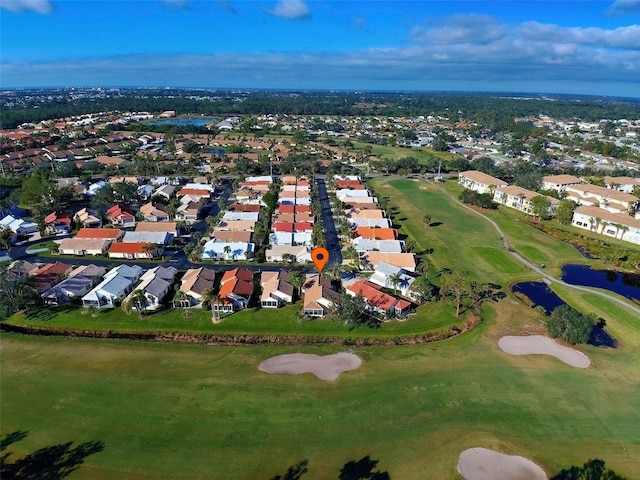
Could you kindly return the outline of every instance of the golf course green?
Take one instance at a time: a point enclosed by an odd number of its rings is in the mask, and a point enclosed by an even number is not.
[[[483,323],[470,331],[449,340],[422,345],[395,347],[355,347],[349,351],[362,359],[360,368],[342,373],[336,381],[322,381],[311,374],[291,375],[261,372],[259,364],[274,356],[289,353],[332,354],[346,349],[333,346],[215,346],[21,335],[3,332],[0,341],[1,435],[22,431],[27,436],[7,448],[9,461],[51,445],[103,441],[103,449],[86,457],[69,479],[270,479],[306,458],[309,470],[302,480],[336,479],[342,465],[369,455],[394,479],[462,479],[455,469],[459,453],[471,447],[483,447],[531,459],[551,475],[570,465],[581,465],[590,458],[601,458],[619,474],[636,479],[640,462],[640,320],[629,310],[602,297],[560,286],[553,287],[563,299],[582,311],[593,312],[606,320],[607,330],[620,342],[617,349],[578,346],[592,360],[589,369],[575,368],[549,356],[509,356],[496,345],[503,335],[544,334],[541,315],[514,298],[507,288],[512,282],[537,279],[505,252],[496,231],[481,218],[454,203],[438,186],[424,181],[381,179],[371,182],[379,198],[385,196],[398,211],[395,221],[417,244],[417,251],[433,249],[427,256],[434,272],[444,268],[465,269],[474,280],[502,285],[507,298],[482,306]],[[525,257],[545,258],[552,269],[581,259],[575,249],[524,225],[511,226],[509,214],[500,211],[490,214],[504,228],[511,244]],[[437,304],[442,326],[452,323],[453,307]],[[411,317],[398,328],[398,335],[414,331]],[[249,330],[250,320],[243,316],[235,331]],[[272,332],[277,319],[268,317],[265,331]],[[424,226],[423,216],[430,215],[435,226]],[[189,323],[190,319],[177,316],[169,321]],[[315,333],[329,334],[330,328],[322,325]],[[209,329],[204,316],[197,331]],[[424,330],[425,317],[414,320]]]

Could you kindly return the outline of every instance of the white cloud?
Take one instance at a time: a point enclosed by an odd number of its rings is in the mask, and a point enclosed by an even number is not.
[[[640,0],[616,0],[609,9],[609,13],[621,15],[627,14],[631,14],[640,13]]]
[[[43,14],[49,14],[54,10],[50,0],[0,0],[0,7],[14,12],[28,10]]]
[[[459,14],[439,21],[437,27],[416,27],[412,32],[412,36],[417,43],[430,43],[447,44],[471,42],[480,43],[486,43],[498,40],[504,36],[507,28],[496,19],[488,15],[474,14]]]
[[[277,4],[269,13],[276,16],[288,19],[300,19],[308,17],[311,15],[310,9],[304,0],[280,0]]]
[[[605,47],[636,49],[640,49],[640,25],[632,25],[609,30],[596,27],[562,27],[552,24],[543,24],[531,21],[523,23],[518,30],[519,34],[528,39],[544,41],[553,41],[567,43],[573,43],[587,45],[599,45]]]

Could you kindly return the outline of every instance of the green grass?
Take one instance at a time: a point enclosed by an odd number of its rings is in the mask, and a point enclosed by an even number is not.
[[[309,479],[335,479],[339,468],[346,462],[370,454],[394,478],[419,479],[429,470],[429,478],[454,479],[458,453],[477,445],[526,456],[543,465],[549,473],[594,457],[602,458],[619,473],[631,476],[640,469],[640,440],[636,432],[640,419],[640,361],[637,353],[584,350],[598,361],[590,370],[575,369],[547,357],[511,357],[499,352],[493,339],[500,327],[494,324],[441,344],[388,349],[359,348],[354,351],[363,359],[363,367],[327,384],[310,376],[267,375],[258,371],[258,364],[270,356],[295,351],[284,347],[211,347],[3,335],[1,342],[2,433],[26,429],[30,436],[9,449],[21,453],[61,442],[105,441],[105,451],[88,458],[73,478],[165,478],[268,479],[302,459],[310,459]],[[305,348],[304,352],[330,354],[332,348]]]
[[[521,253],[524,257],[531,261],[535,263],[539,263],[548,262],[549,258],[546,254],[542,252],[537,248],[533,246],[529,245],[515,245],[514,248],[517,252]]]
[[[32,326],[43,328],[64,328],[76,330],[131,332],[181,332],[233,334],[332,336],[354,338],[363,336],[380,338],[415,334],[436,333],[462,324],[464,318],[456,319],[452,305],[444,300],[423,305],[405,321],[386,322],[376,329],[365,327],[352,329],[330,318],[300,322],[297,315],[300,309],[299,303],[278,309],[252,308],[226,316],[220,324],[213,324],[211,311],[199,309],[187,309],[188,316],[184,316],[185,311],[181,309],[168,309],[140,317],[134,312],[128,315],[120,309],[111,309],[99,310],[93,315],[80,308],[47,309],[32,313],[19,313],[7,320],[7,324]]]
[[[504,252],[492,247],[472,247],[474,251],[478,253],[483,259],[486,262],[500,271],[506,273],[519,273],[523,271],[523,268],[510,259]]]
[[[498,350],[497,341],[504,334],[541,333],[541,316],[512,297],[483,307],[483,323],[472,331],[444,342],[410,347],[353,349],[363,360],[363,366],[328,384],[309,375],[291,376],[260,373],[258,364],[273,355],[300,351],[319,354],[333,353],[336,347],[302,347],[266,346],[221,347],[3,334],[0,338],[1,434],[22,430],[30,432],[26,439],[8,448],[18,455],[61,442],[105,441],[105,451],[89,457],[72,478],[105,479],[268,479],[303,459],[309,459],[309,480],[335,479],[342,464],[369,454],[395,479],[460,479],[454,468],[460,451],[477,445],[531,458],[552,475],[565,466],[584,463],[588,458],[602,458],[618,473],[633,478],[640,469],[640,322],[628,309],[595,295],[553,284],[552,288],[580,311],[592,311],[607,320],[607,330],[621,342],[617,350],[580,346],[592,361],[591,369],[575,369],[553,358],[541,356],[511,357]],[[439,267],[467,269],[475,280],[505,284],[536,276],[520,267],[505,253],[494,229],[483,220],[449,200],[434,185],[404,180],[373,180],[378,196],[392,196],[391,203],[400,207],[401,232],[414,237],[420,249],[434,248],[429,260]],[[135,314],[127,317],[119,310],[101,313],[95,318],[76,311],[30,321],[77,326],[98,324],[127,329],[159,328],[257,333],[309,329],[318,334],[338,327],[330,321],[297,323],[294,306],[279,310],[246,310],[214,326],[208,311],[183,318],[180,311],[167,311],[139,320]],[[522,255],[545,257],[551,269],[580,257],[574,249],[517,221],[512,213],[501,210],[490,214],[506,231],[510,242]],[[423,306],[408,322],[389,322],[370,334],[383,336],[449,328],[452,305],[439,302]],[[421,219],[426,213],[441,226],[425,227]],[[359,334],[345,329],[344,335]]]
[[[396,159],[406,157],[413,157],[417,159],[419,163],[427,163],[427,160],[434,157],[447,161],[457,158],[463,158],[459,155],[457,155],[450,152],[444,152],[433,150],[426,148],[413,148],[409,149],[405,148],[378,145],[374,145],[358,142],[353,142],[356,149],[363,149],[367,146],[372,147],[372,154],[379,157],[384,157],[392,159]]]

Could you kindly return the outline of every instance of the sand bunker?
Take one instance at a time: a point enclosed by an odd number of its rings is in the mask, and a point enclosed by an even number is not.
[[[552,339],[548,337],[540,335],[532,335],[530,336],[506,336],[501,338],[498,343],[499,347],[505,352],[512,355],[523,355],[536,354],[551,355],[572,366],[579,368],[588,368],[590,364],[589,358],[583,353],[574,349],[560,345]]]
[[[530,460],[520,456],[514,456],[483,448],[472,448],[462,452],[459,457],[457,468],[459,473],[467,480],[547,480],[547,476],[542,468]]]
[[[285,354],[269,358],[260,364],[259,370],[269,373],[281,373],[292,374],[313,373],[318,379],[330,381],[336,380],[342,372],[353,370],[357,368],[361,365],[361,360],[357,355],[349,353],[343,352],[330,355],[322,356],[311,354],[304,354],[300,353],[290,354]]]

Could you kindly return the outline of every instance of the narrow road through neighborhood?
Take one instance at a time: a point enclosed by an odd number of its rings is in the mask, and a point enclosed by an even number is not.
[[[330,256],[328,265],[336,264],[341,265],[343,260],[340,242],[337,233],[326,186],[325,178],[321,177],[316,177],[316,182],[318,189],[318,198],[322,208],[320,215],[323,229],[325,233],[326,247]]]
[[[478,211],[473,209],[461,202],[442,187],[434,183],[427,180],[431,184],[436,186],[446,195],[452,200],[466,209],[481,217],[490,223],[498,233],[507,252],[528,268],[550,281],[570,288],[594,294],[612,301],[640,315],[640,308],[610,294],[595,289],[590,287],[569,284],[560,279],[552,276],[530,262],[512,249],[504,233],[495,221]]]

